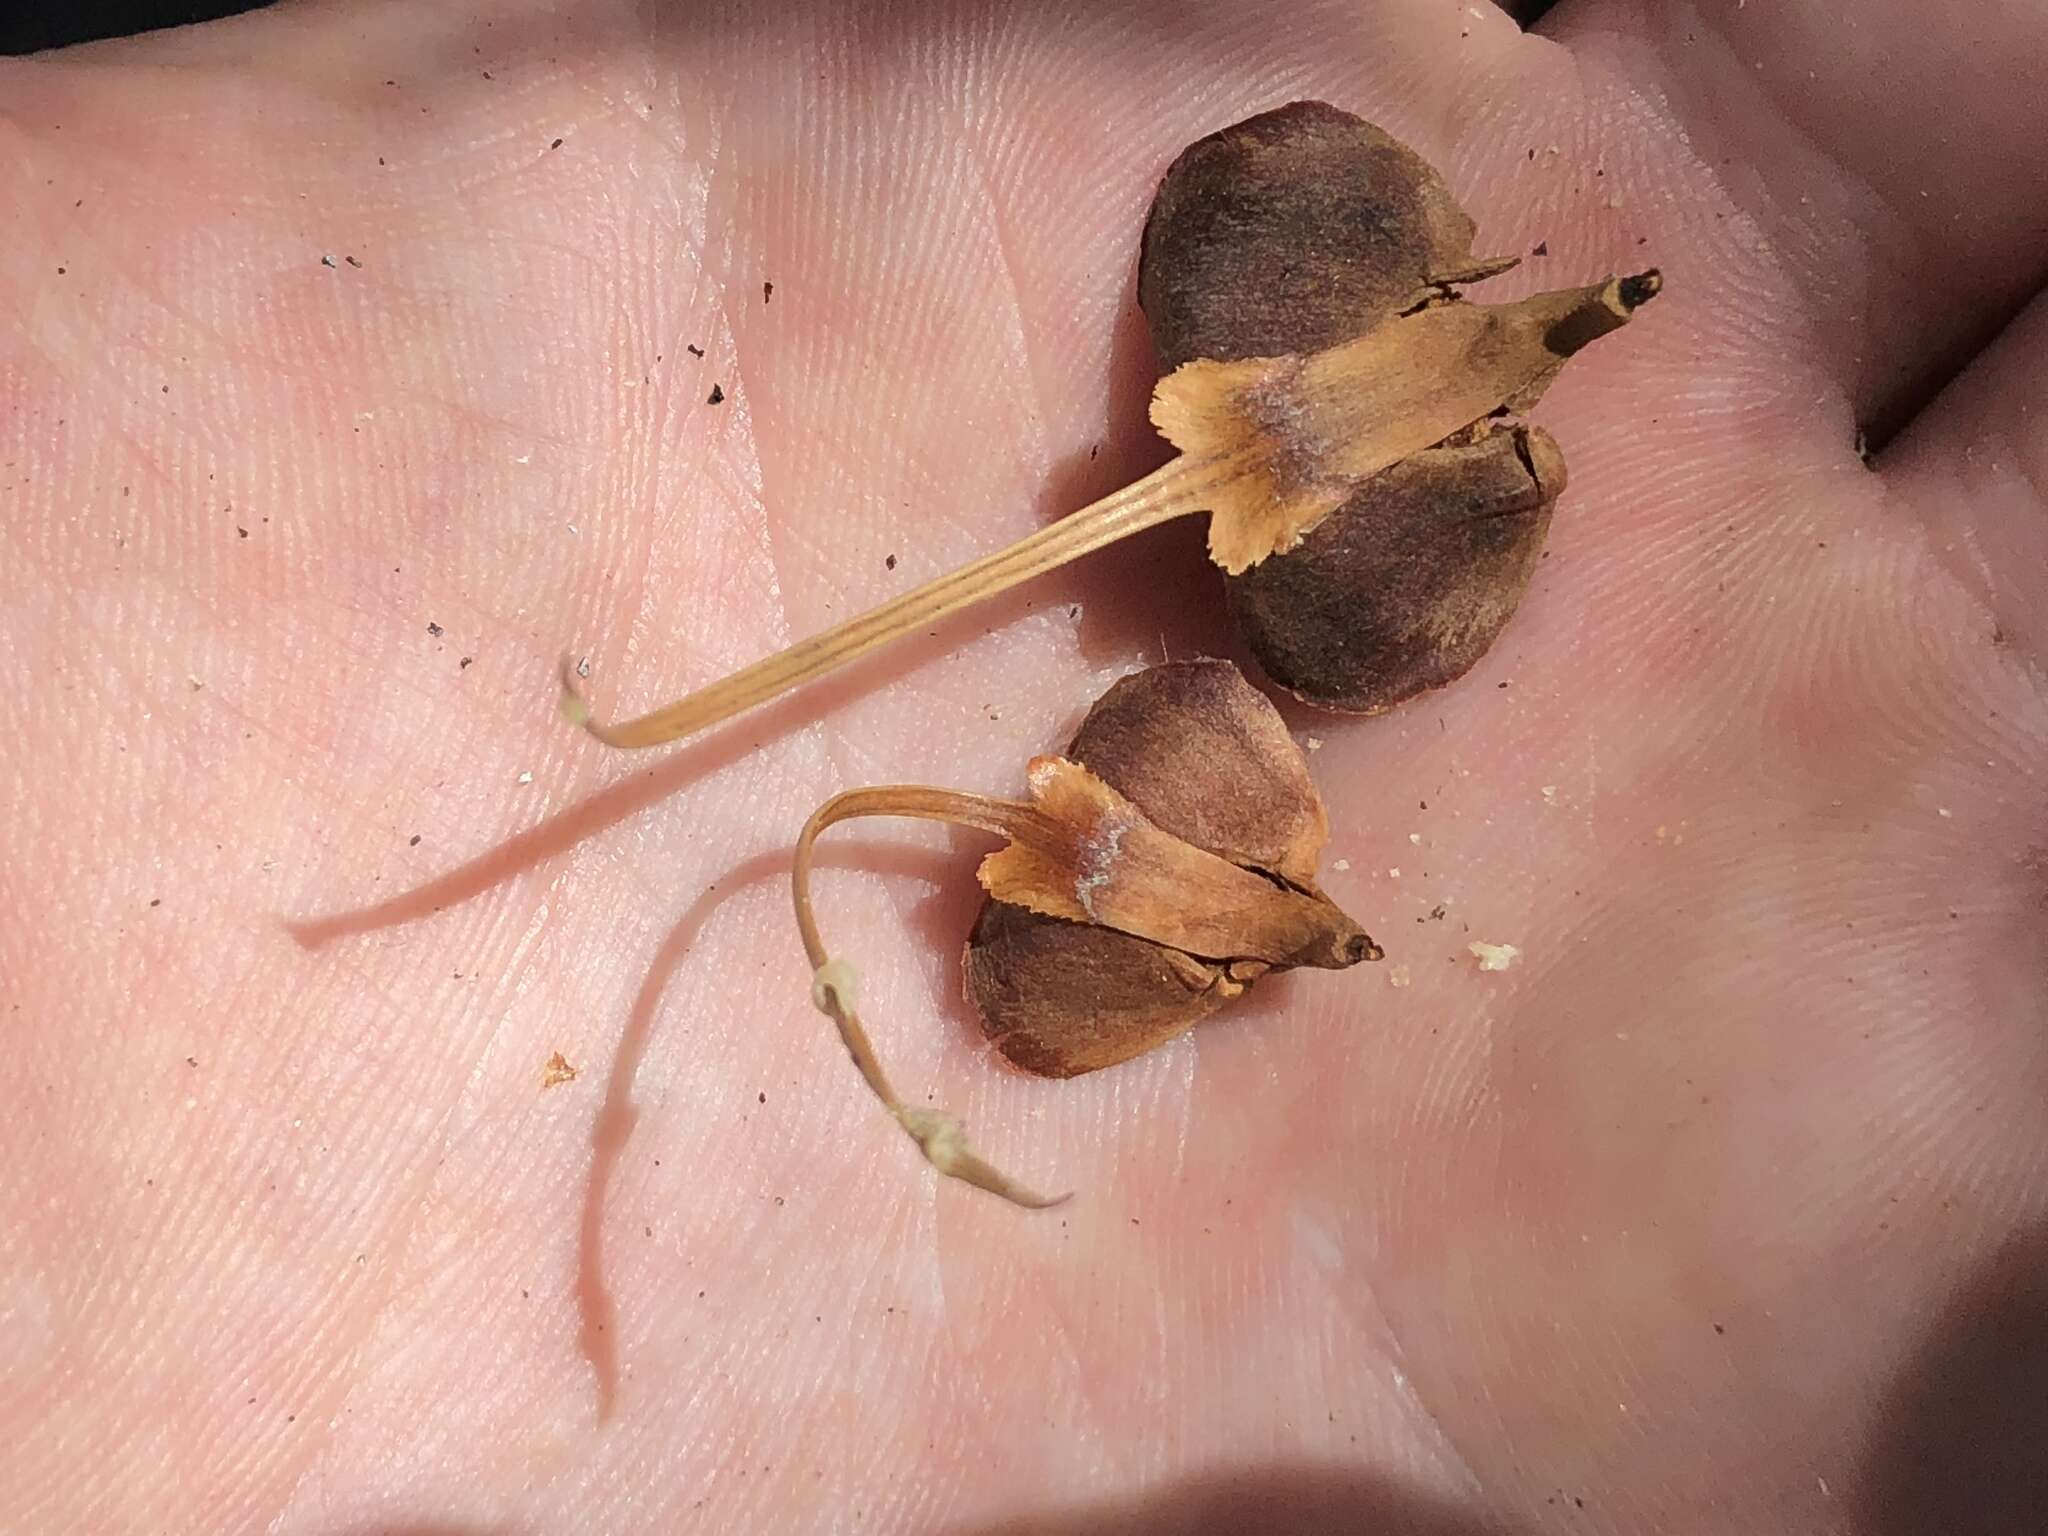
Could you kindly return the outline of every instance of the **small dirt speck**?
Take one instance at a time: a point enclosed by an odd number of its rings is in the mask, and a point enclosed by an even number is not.
[[[700,359],[704,357],[705,353],[703,348],[694,344],[686,344],[686,351],[692,356]]]
[[[361,269],[363,265],[362,261],[351,254],[343,258],[349,266],[357,269]]]
[[[771,301],[774,289],[774,285],[772,281],[763,281],[763,301],[765,305]]]
[[[1540,241],[1532,248],[1530,253],[1532,257],[1542,258],[1548,256],[1547,241]]]
[[[336,268],[337,264],[331,255],[322,255],[320,261],[323,266],[332,269]]]
[[[240,538],[247,539],[250,535],[249,530],[245,527],[238,525],[236,530]]]
[[[443,627],[436,622],[429,621],[427,625],[427,631],[431,637],[440,638],[444,633]]]
[[[892,571],[897,567],[898,561],[898,557],[892,553],[885,557],[885,568]]]
[[[475,658],[467,656],[460,657],[459,666],[459,670],[465,670],[473,664]]]
[[[559,149],[565,141],[562,138],[558,137],[551,142],[550,149]]]
[[[422,834],[413,834],[409,839],[408,846],[418,846],[422,840]]]
[[[714,383],[707,398],[707,404],[714,406],[721,404],[725,400],[725,395],[721,385]]]

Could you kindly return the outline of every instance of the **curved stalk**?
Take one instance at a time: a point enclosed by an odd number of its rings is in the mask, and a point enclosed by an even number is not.
[[[870,1089],[941,1174],[962,1180],[1025,1208],[1042,1209],[1061,1203],[1070,1196],[1042,1197],[980,1158],[967,1143],[961,1123],[943,1112],[904,1104],[888,1080],[853,1004],[853,969],[844,961],[831,958],[819,933],[808,888],[815,841],[820,833],[839,822],[870,816],[894,816],[971,827],[1003,837],[1027,836],[1046,821],[1041,812],[1028,805],[924,786],[878,786],[847,791],[826,802],[807,820],[794,849],[792,885],[797,924],[814,975],[813,1000],[835,1022],[841,1039]]]

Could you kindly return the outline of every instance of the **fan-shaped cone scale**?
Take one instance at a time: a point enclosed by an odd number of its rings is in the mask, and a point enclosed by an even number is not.
[[[1152,206],[1143,241],[1139,295],[1162,366],[1168,372],[1197,359],[1230,360],[1321,352],[1353,340],[1430,289],[1489,275],[1514,263],[1473,257],[1474,225],[1427,162],[1376,126],[1321,102],[1298,102],[1229,127],[1188,147],[1169,170]],[[1518,605],[1534,570],[1565,475],[1563,457],[1549,433],[1491,413],[1364,481],[1295,545],[1225,577],[1229,608],[1267,675],[1308,702],[1341,711],[1376,712],[1461,676],[1484,654]],[[1534,405],[1555,368],[1500,403],[1516,413]],[[1621,284],[1629,310],[1657,291],[1653,274]]]

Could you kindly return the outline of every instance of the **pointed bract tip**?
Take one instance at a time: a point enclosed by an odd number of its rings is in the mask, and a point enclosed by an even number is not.
[[[1653,268],[1642,273],[1621,279],[1619,285],[1619,296],[1624,307],[1631,312],[1659,294],[1664,284],[1660,270]]]

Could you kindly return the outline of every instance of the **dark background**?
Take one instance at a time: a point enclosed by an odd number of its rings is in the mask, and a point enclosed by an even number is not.
[[[160,28],[211,20],[259,8],[268,0],[16,0],[0,4],[0,54],[20,54],[81,42],[124,36]]]

